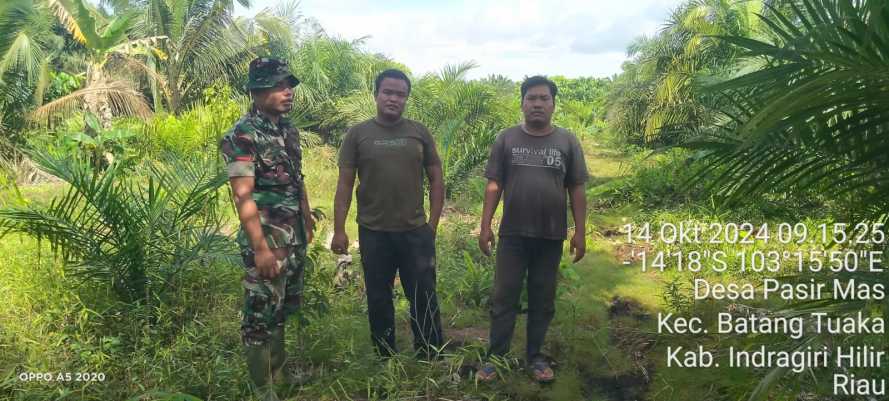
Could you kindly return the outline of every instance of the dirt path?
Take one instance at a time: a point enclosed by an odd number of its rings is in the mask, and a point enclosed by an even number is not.
[[[578,364],[578,374],[583,386],[583,395],[585,400],[620,401],[641,401],[645,399],[655,373],[655,364],[649,354],[656,341],[648,329],[653,311],[660,307],[659,300],[660,283],[655,276],[643,273],[633,266],[623,265],[624,260],[635,261],[629,259],[630,249],[622,242],[621,227],[637,211],[632,207],[612,207],[609,202],[596,199],[597,194],[604,194],[618,186],[628,172],[628,159],[620,153],[592,144],[587,144],[586,151],[591,179],[590,198],[591,242],[592,257],[582,262],[578,269],[582,284],[578,291],[589,294],[603,311],[592,311],[603,315],[600,338],[599,355],[604,363],[596,367],[591,364]]]

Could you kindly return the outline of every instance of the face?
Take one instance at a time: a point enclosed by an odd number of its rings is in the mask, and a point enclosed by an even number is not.
[[[554,111],[554,100],[547,85],[538,85],[529,88],[522,100],[522,109],[526,123],[534,125],[546,125],[550,123],[552,115]]]
[[[286,79],[279,82],[276,87],[256,91],[254,94],[254,102],[259,109],[268,114],[273,114],[282,115],[291,111],[293,104],[293,89]]]
[[[387,77],[382,80],[379,86],[377,94],[375,98],[378,115],[386,117],[393,120],[402,116],[409,93],[408,90],[407,82],[403,80]]]

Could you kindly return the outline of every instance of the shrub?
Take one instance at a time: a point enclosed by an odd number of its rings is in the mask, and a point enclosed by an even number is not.
[[[237,120],[243,114],[243,107],[235,98],[230,87],[219,85],[214,85],[204,91],[204,103],[196,105],[180,115],[159,114],[144,122],[129,122],[134,129],[139,129],[147,152],[152,156],[171,154],[181,157],[189,157],[202,153],[216,153],[217,141]]]
[[[227,180],[222,170],[210,158],[148,163],[146,177],[134,176],[122,168],[119,162],[113,162],[103,171],[80,159],[35,152],[29,156],[45,171],[65,181],[69,186],[65,194],[55,197],[47,207],[32,205],[0,209],[0,227],[3,233],[20,232],[49,242],[54,252],[61,256],[70,270],[86,281],[97,280],[110,284],[123,302],[152,301],[172,287],[176,276],[182,271],[213,259],[232,255],[226,248],[232,242],[219,233],[224,220],[217,212],[217,189]]]

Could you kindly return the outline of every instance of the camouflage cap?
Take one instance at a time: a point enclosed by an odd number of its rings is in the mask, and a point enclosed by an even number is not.
[[[286,62],[278,59],[261,57],[263,58],[257,58],[250,62],[249,67],[247,87],[248,90],[270,88],[274,87],[282,80],[287,79],[291,87],[298,85],[300,81],[290,72]]]

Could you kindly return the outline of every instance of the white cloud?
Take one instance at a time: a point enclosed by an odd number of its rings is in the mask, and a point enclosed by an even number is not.
[[[316,18],[328,33],[348,39],[370,36],[365,45],[368,51],[384,54],[407,65],[415,74],[436,71],[445,65],[473,60],[480,65],[469,76],[476,77],[499,74],[515,79],[536,74],[575,76],[608,76],[619,72],[626,47],[635,37],[656,32],[671,11],[682,0],[585,0],[548,1],[536,0],[447,1],[423,3],[412,1],[370,3],[353,0],[333,2],[321,0],[303,0],[300,8],[305,15]],[[248,15],[278,0],[259,0]]]

